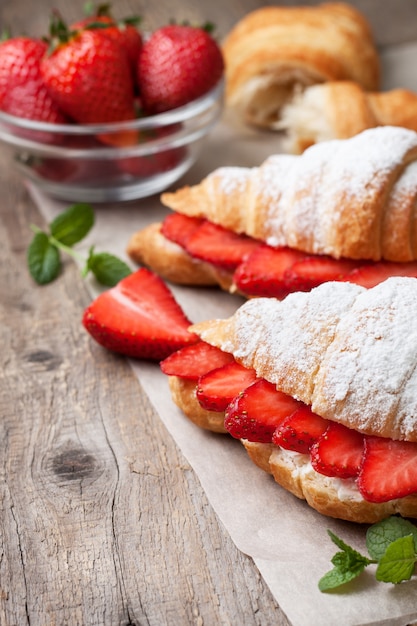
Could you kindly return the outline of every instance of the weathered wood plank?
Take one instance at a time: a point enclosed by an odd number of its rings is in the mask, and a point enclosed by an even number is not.
[[[0,624],[153,624],[230,623],[261,624],[265,621],[286,624],[251,560],[237,551],[215,516],[195,476],[152,409],[124,359],[106,353],[89,341],[80,324],[81,313],[89,298],[76,269],[70,262],[57,283],[41,288],[33,285],[25,268],[25,250],[31,235],[27,224],[42,221],[9,168],[1,162],[0,183],[4,197],[1,205],[0,262],[2,277],[0,400],[1,413],[0,488]]]
[[[0,156],[0,270],[1,274],[0,319],[1,354],[0,380],[0,625],[122,625],[243,624],[247,625],[288,624],[252,562],[236,548],[215,515],[195,475],[158,418],[125,360],[107,353],[89,341],[79,322],[89,297],[75,266],[69,261],[57,283],[41,288],[34,285],[26,271],[25,252],[31,236],[28,224],[43,221],[3,152]],[[152,28],[167,21],[173,16],[199,22],[206,18],[216,22],[221,36],[247,11],[261,5],[255,1],[197,3],[187,0],[175,3],[164,1],[150,5],[128,0],[115,3],[117,14],[142,13],[145,27]],[[85,0],[37,0],[35,9],[30,0],[1,0],[0,27],[10,26],[13,33],[44,34],[45,15],[55,6],[70,20],[78,18]],[[400,30],[391,14],[395,5],[397,17],[412,8],[413,2],[391,0],[383,4],[390,17],[390,29],[378,26],[382,44],[417,37],[417,20],[402,19]],[[356,4],[381,23],[380,0],[357,0]]]

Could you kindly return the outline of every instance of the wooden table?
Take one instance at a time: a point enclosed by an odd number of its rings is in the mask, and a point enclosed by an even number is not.
[[[80,325],[80,316],[91,299],[75,265],[68,261],[61,279],[43,288],[34,285],[26,269],[26,250],[32,235],[28,224],[44,225],[41,215],[4,154],[0,154],[1,227],[0,232],[1,309],[0,428],[0,622],[1,626],[96,625],[246,625],[289,625],[250,558],[238,551],[214,513],[194,473],[156,415],[126,361],[94,346]],[[115,15],[141,14],[144,28],[153,29],[174,17],[200,23],[208,19],[216,23],[221,38],[245,12],[262,5],[254,0],[195,2],[188,0],[147,3],[125,0],[115,3]],[[44,33],[50,11],[56,6],[69,21],[80,17],[84,0],[2,0],[0,7],[0,28],[10,27],[14,35],[25,33],[37,35]],[[417,38],[416,21],[402,20],[402,25],[390,15],[391,29],[382,28],[380,11],[374,11],[379,43]],[[383,5],[401,16],[413,2],[392,0]],[[370,16],[379,1],[361,3]]]

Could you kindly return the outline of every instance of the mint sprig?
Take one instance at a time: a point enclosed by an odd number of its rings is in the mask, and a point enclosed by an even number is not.
[[[369,527],[366,534],[366,545],[370,558],[359,553],[328,529],[328,533],[333,542],[342,550],[335,554],[331,561],[334,567],[321,578],[318,584],[320,591],[325,592],[336,588],[352,580],[361,574],[368,565],[377,564],[375,575],[376,580],[383,582],[397,584],[411,579],[414,573],[417,560],[417,527],[409,521],[397,516],[392,516]]]
[[[33,279],[40,285],[48,284],[57,278],[62,269],[61,252],[65,252],[83,264],[82,277],[87,276],[91,272],[100,284],[111,287],[118,283],[121,279],[130,274],[131,270],[126,263],[117,257],[105,252],[96,253],[93,246],[89,249],[89,254],[86,259],[73,249],[73,246],[83,240],[93,227],[95,220],[93,209],[89,204],[81,203],[72,206],[55,218],[49,225],[49,233],[44,232],[36,226],[32,225],[31,227],[35,234],[28,248],[27,255],[28,268]]]

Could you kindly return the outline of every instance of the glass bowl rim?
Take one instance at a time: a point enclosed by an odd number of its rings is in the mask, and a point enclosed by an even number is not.
[[[180,107],[158,114],[121,122],[90,124],[57,124],[28,119],[11,115],[0,110],[0,122],[18,128],[41,132],[46,132],[55,134],[84,135],[104,133],[109,133],[126,130],[141,130],[166,126],[183,121],[191,120],[207,110],[214,102],[223,97],[225,79],[223,75],[213,88],[202,96]]]

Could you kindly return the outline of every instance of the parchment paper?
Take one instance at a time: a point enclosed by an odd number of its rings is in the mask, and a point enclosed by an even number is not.
[[[240,443],[227,437],[202,431],[187,420],[172,402],[166,379],[157,365],[138,361],[131,361],[133,370],[166,427],[197,474],[210,502],[238,548],[252,557],[280,606],[294,626],[343,626],[376,625],[403,626],[417,620],[417,579],[395,586],[376,582],[372,568],[339,591],[325,594],[320,592],[317,585],[319,578],[331,568],[330,560],[336,550],[326,531],[330,529],[365,555],[365,527],[323,517],[278,486],[271,477],[253,465]],[[257,166],[270,154],[281,152],[281,140],[279,135],[257,132],[238,126],[225,115],[208,140],[198,162],[175,187],[199,182],[209,172],[222,165]],[[97,251],[108,251],[123,257],[132,265],[125,253],[126,244],[133,233],[147,224],[161,219],[166,213],[157,196],[137,202],[97,206],[94,230],[78,249],[87,251],[93,242]],[[216,290],[183,288],[169,285],[191,321],[230,316],[243,300]],[[384,88],[405,87],[417,90],[417,70],[413,70],[417,56],[417,44],[409,44],[383,52]],[[71,204],[51,200],[31,184],[27,183],[33,198],[48,221]],[[99,293],[93,283],[88,283],[92,298]]]

